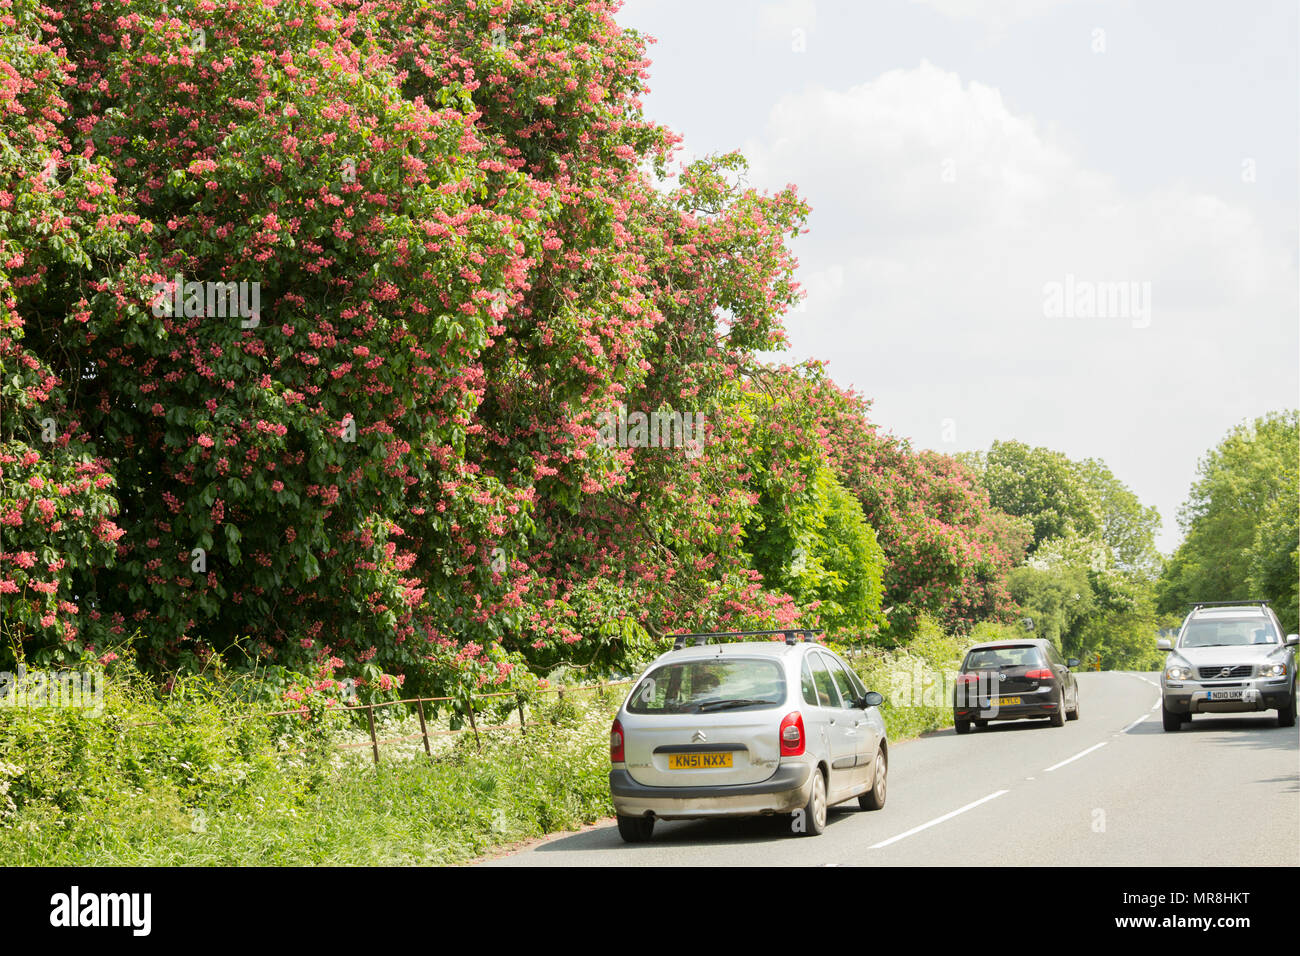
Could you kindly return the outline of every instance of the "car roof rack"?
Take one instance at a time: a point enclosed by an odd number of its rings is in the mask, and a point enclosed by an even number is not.
[[[1271,607],[1271,602],[1266,599],[1251,599],[1249,600],[1226,601],[1206,602],[1208,601],[1197,602],[1191,602],[1187,606],[1194,609],[1200,608],[1217,607],[1246,606],[1258,605]]]
[[[799,642],[812,640],[815,635],[823,634],[825,629],[782,629],[776,630],[728,632],[716,632],[672,635],[674,639],[673,650],[683,649],[689,643],[694,646],[702,646],[709,643],[711,639],[745,637],[773,637],[779,635],[784,636],[785,643],[791,645]]]

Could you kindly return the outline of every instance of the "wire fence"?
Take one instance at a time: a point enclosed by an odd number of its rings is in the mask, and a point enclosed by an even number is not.
[[[521,734],[527,735],[525,700],[516,690],[463,696],[419,697],[365,704],[343,704],[346,711],[366,713],[369,740],[358,743],[335,743],[332,749],[345,750],[370,747],[376,764],[380,763],[380,746],[422,740],[426,755],[433,757],[431,738],[473,733],[478,751],[482,749],[481,732],[518,729]],[[421,733],[394,737],[379,738],[376,729],[375,712],[400,705],[414,705],[414,712],[418,719]],[[520,724],[479,725],[473,701],[504,697],[518,697],[517,709]],[[424,704],[461,703],[465,705],[465,715],[470,727],[444,730],[429,730]],[[594,692],[603,696],[608,689],[631,684],[632,679],[531,690],[529,697],[556,694],[561,701],[568,694]],[[230,722],[283,716],[304,715],[310,712],[305,706],[261,714],[249,714],[230,718]],[[125,725],[124,729],[161,725],[166,721],[150,721]]]

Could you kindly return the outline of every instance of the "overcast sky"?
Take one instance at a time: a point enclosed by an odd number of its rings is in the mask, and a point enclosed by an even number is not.
[[[690,157],[739,148],[751,162],[750,182],[769,191],[793,182],[813,207],[809,233],[794,244],[808,300],[788,321],[792,360],[826,358],[832,377],[873,399],[873,420],[917,445],[948,452],[986,448],[997,438],[1056,448],[1073,458],[1099,457],[1165,520],[1158,544],[1169,552],[1180,539],[1175,513],[1188,494],[1198,459],[1239,421],[1300,404],[1300,283],[1297,184],[1300,179],[1300,28],[1296,3],[1091,0],[780,0],[629,0],[617,20],[656,38],[646,114],[682,134]]]

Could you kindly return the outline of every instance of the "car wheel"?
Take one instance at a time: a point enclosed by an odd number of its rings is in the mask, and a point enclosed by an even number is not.
[[[1062,689],[1057,711],[1050,715],[1050,724],[1054,727],[1064,727],[1067,718],[1066,711],[1066,697],[1064,689]]]
[[[797,831],[806,836],[816,836],[822,834],[826,828],[827,810],[827,799],[825,778],[819,768],[814,768],[811,792],[807,803],[802,811],[803,817],[803,827]]]
[[[971,721],[966,719],[961,719],[959,718],[954,720],[954,729],[957,734],[966,734],[970,732],[971,728]]]
[[[875,762],[875,778],[872,789],[858,797],[860,807],[864,810],[873,811],[882,809],[886,801],[887,775],[887,757],[883,747],[878,749]]]
[[[1165,731],[1175,731],[1181,728],[1184,721],[1182,715],[1171,711],[1166,707],[1162,698],[1162,707],[1161,705],[1163,727]]]
[[[1295,725],[1296,721],[1296,706],[1297,702],[1296,687],[1293,682],[1293,686],[1288,707],[1278,709],[1278,725],[1281,727],[1291,727]]]
[[[654,827],[655,821],[654,817],[648,816],[633,817],[627,816],[618,816],[617,822],[620,835],[625,842],[632,843],[646,842],[650,840]]]
[[[1078,720],[1080,716],[1080,706],[1078,698],[1078,694],[1076,689],[1074,709],[1067,714],[1067,720],[1072,720],[1070,721]]]

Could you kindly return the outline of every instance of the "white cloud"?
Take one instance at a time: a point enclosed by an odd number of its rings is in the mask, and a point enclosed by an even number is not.
[[[1059,448],[1072,456],[1100,455],[1138,486],[1171,519],[1191,462],[1206,449],[1206,424],[1227,421],[1294,403],[1298,275],[1285,243],[1265,230],[1246,206],[1172,182],[1145,192],[1126,192],[1111,176],[1082,164],[1029,117],[1012,112],[997,90],[923,62],[845,90],[811,87],[778,100],[763,136],[746,144],[754,184],[770,189],[795,181],[814,209],[810,232],[796,247],[809,295],[805,310],[788,317],[794,357],[829,357],[834,378],[877,397],[876,414],[921,444],[940,448],[939,422],[955,418],[963,447],[985,447],[993,438],[1012,437]],[[1147,329],[1123,318],[1049,319],[1043,314],[1044,285],[1068,277],[1091,282],[1150,283],[1152,315]],[[1177,462],[1176,478],[1162,473],[1161,462]]]

